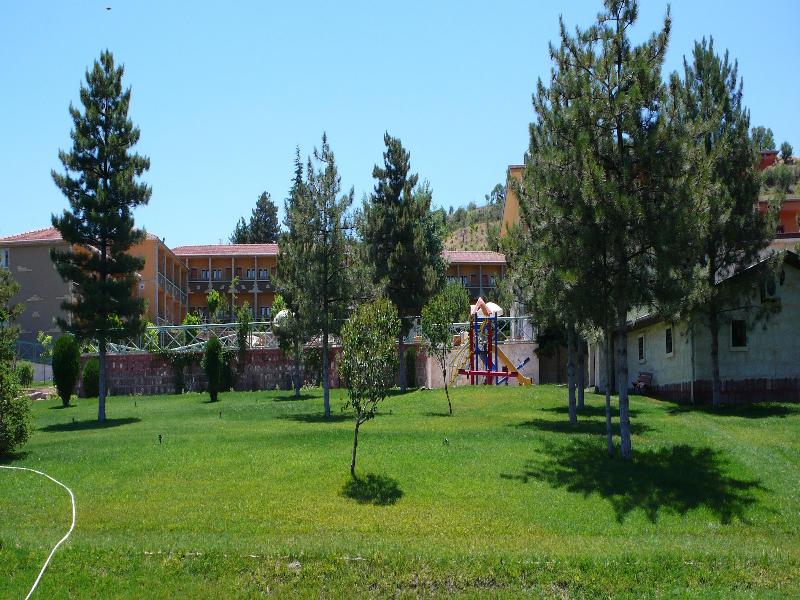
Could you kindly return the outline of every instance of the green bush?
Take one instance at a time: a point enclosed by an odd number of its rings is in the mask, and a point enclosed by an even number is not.
[[[223,373],[224,355],[222,346],[219,340],[216,336],[212,336],[207,342],[202,360],[201,365],[207,377],[208,383],[207,387],[211,402],[217,402]]]
[[[26,396],[21,395],[16,374],[12,369],[10,363],[0,362],[0,418],[0,456],[6,455],[25,443],[29,439],[31,432],[30,400]]]
[[[69,406],[70,399],[74,392],[81,370],[79,345],[73,336],[69,334],[64,334],[57,339],[52,349],[52,361],[53,379],[63,406]]]
[[[29,387],[33,384],[34,374],[34,368],[33,364],[27,361],[18,361],[16,365],[16,374],[19,384],[23,387]]]
[[[100,367],[98,359],[94,358],[88,360],[83,371],[83,397],[99,397],[99,373]]]

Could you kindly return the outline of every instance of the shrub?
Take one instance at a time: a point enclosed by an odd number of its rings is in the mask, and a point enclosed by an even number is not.
[[[29,439],[31,431],[30,401],[25,395],[21,396],[16,374],[12,369],[9,362],[0,362],[0,456],[6,455],[25,443]]]
[[[29,387],[33,384],[34,374],[34,368],[31,362],[25,361],[18,361],[16,365],[16,374],[19,384],[23,387]]]
[[[211,402],[217,402],[222,377],[224,357],[223,348],[218,338],[213,334],[206,345],[201,365],[207,377],[208,383],[208,390]]]
[[[94,358],[88,360],[83,371],[83,397],[97,397],[99,394],[99,373],[100,365],[98,359]]]
[[[69,406],[71,396],[74,392],[81,369],[79,344],[71,334],[64,334],[57,339],[52,349],[52,363],[53,379],[63,406]]]

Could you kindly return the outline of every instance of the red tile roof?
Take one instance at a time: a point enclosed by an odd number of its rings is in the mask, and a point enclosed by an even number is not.
[[[63,240],[59,231],[53,227],[40,229],[0,238],[0,244],[31,244],[47,242],[58,242]],[[151,233],[146,234],[147,239],[160,241],[160,238]]]
[[[39,229],[0,238],[0,244],[28,243],[43,242],[57,242],[62,240],[60,233],[54,227]]]
[[[278,244],[213,244],[211,245],[199,245],[181,246],[171,249],[176,256],[184,257],[199,256],[205,257],[208,256],[278,256]]]
[[[478,263],[482,264],[503,265],[507,263],[504,255],[500,253],[492,251],[443,251],[442,255],[445,260],[452,264],[474,264]]]

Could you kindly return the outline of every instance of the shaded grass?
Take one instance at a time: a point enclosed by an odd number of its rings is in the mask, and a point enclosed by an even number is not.
[[[79,527],[42,582],[41,597],[216,597],[466,596],[626,597],[701,596],[715,597],[790,596],[800,594],[800,498],[797,493],[800,476],[800,416],[791,404],[769,416],[734,419],[702,410],[673,411],[674,405],[632,396],[634,462],[605,457],[603,397],[589,395],[576,432],[566,421],[564,388],[542,386],[530,388],[477,386],[452,390],[453,418],[430,417],[447,406],[441,390],[394,394],[381,406],[381,415],[361,428],[358,481],[348,479],[353,430],[349,414],[341,411],[347,392],[332,393],[333,422],[323,419],[321,392],[313,391],[300,401],[284,402],[287,392],[223,393],[219,404],[203,405],[206,395],[110,398],[107,412],[122,426],[73,428],[71,421],[93,423],[97,400],[82,400],[70,411],[49,410],[58,400],[33,403],[36,430],[24,453],[6,460],[46,471],[76,491]],[[68,507],[56,486],[31,487],[30,480],[0,472],[0,597],[22,597],[68,518]]]
[[[374,474],[368,474],[365,476],[360,476],[348,479],[342,489],[342,495],[355,500],[360,503],[369,503],[380,506],[384,506],[394,504],[402,497],[403,493],[397,480],[393,478]]]

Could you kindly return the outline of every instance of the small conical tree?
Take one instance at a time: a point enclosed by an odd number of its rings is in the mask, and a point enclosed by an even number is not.
[[[73,283],[72,294],[61,304],[69,319],[58,318],[59,327],[81,339],[97,340],[100,370],[99,376],[98,421],[105,421],[107,342],[139,334],[143,328],[144,301],[133,295],[137,271],[144,267],[144,260],[128,254],[130,248],[144,239],[144,231],[134,228],[133,209],[148,202],[152,189],[139,179],[149,167],[149,159],[132,152],[141,134],[128,117],[131,91],[122,87],[123,66],[115,66],[112,54],[106,49],[86,74],[86,86],[81,85],[80,96],[83,111],[70,105],[69,111],[73,122],[71,151],[59,151],[59,158],[65,170],[63,174],[53,172],[52,177],[69,201],[69,208],[60,216],[52,216],[52,223],[69,245],[67,250],[52,250],[51,256],[62,279]]]

